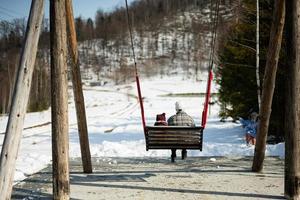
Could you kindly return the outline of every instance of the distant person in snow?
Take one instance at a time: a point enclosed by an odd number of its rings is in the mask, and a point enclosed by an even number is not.
[[[163,114],[157,114],[156,117],[156,121],[154,125],[155,126],[167,126],[168,124],[166,120],[166,118],[165,113],[161,113]]]
[[[182,107],[180,103],[178,102],[176,102],[175,105],[176,114],[172,116],[168,119],[168,125],[171,126],[195,126],[194,120],[185,112],[184,112]],[[182,149],[182,159],[185,159],[187,156],[187,151],[186,149]],[[176,149],[171,149],[172,153],[171,157],[175,158],[176,156]]]
[[[257,126],[258,114],[256,112],[252,112],[250,115],[248,120],[243,120],[242,118],[241,122],[243,126],[245,128],[246,134],[245,132],[246,142],[248,144],[254,145],[256,144],[256,140]]]

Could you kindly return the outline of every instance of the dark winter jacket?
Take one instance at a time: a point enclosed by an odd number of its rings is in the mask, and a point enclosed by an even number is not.
[[[161,113],[163,114],[158,114],[156,117],[156,121],[154,125],[157,126],[166,126],[169,124],[166,122],[166,118],[165,113]]]
[[[195,126],[194,120],[186,113],[184,111],[180,110],[176,113],[176,115],[171,116],[168,120],[168,125],[171,126]]]

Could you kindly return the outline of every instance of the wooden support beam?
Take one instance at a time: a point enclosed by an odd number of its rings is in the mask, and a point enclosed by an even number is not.
[[[73,92],[74,94],[76,111],[80,143],[83,168],[84,173],[92,173],[92,167],[90,150],[88,136],[88,131],[87,126],[85,106],[83,93],[82,88],[81,76],[80,71],[80,66],[78,52],[75,25],[74,19],[73,15],[72,0],[66,0],[66,12],[68,32],[68,38],[69,46],[71,57],[71,70],[72,74]]]
[[[21,56],[19,64],[17,78],[14,90],[11,109],[10,112],[3,145],[2,148],[0,162],[0,195],[1,199],[10,199],[12,190],[12,185],[14,177],[15,168],[18,151],[21,139],[21,135],[28,102],[31,85],[32,75],[34,70],[34,66],[36,57],[37,49],[44,11],[44,0],[32,0],[31,8],[26,31],[25,39],[23,44]]]
[[[257,138],[255,148],[253,163],[252,167],[252,171],[257,172],[262,171],[263,167],[263,163],[265,155],[267,136],[269,126],[269,122],[271,111],[273,96],[275,85],[277,68],[280,51],[281,47],[282,37],[285,19],[285,0],[275,0],[274,3],[275,9],[273,15],[273,21],[271,29],[266,65],[264,76],[261,104],[259,114],[260,118],[257,133]]]
[[[286,18],[286,32],[288,63],[287,84],[286,107],[285,140],[285,196],[287,199],[300,200],[300,17],[299,19],[300,11],[300,0],[286,0],[286,10],[287,15]]]
[[[51,97],[52,119],[52,150],[53,172],[53,199],[69,199],[70,190],[69,173],[69,158],[68,115],[68,83],[67,76],[68,72],[67,67],[67,40],[66,25],[65,4],[65,0],[50,0],[50,17],[51,63]]]

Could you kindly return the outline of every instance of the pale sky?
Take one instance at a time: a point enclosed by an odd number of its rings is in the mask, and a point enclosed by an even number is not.
[[[110,11],[114,9],[116,7],[121,7],[125,6],[125,0],[73,0],[73,5],[74,13],[75,17],[80,16],[80,15],[85,18],[91,18],[94,20],[95,15],[97,10],[101,9],[105,11]],[[31,0],[0,0],[0,20],[13,20],[11,19],[17,18],[28,17],[30,7],[31,3]],[[45,7],[45,14],[46,18],[48,18],[49,12],[49,0],[46,0]],[[135,1],[133,0],[128,0],[128,3]]]

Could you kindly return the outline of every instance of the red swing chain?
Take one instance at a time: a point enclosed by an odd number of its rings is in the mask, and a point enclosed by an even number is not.
[[[208,73],[208,77],[207,84],[206,94],[203,112],[202,113],[202,120],[201,125],[204,129],[205,128],[207,120],[208,114],[208,108],[210,100],[211,89],[211,85],[213,78],[213,70],[214,58],[213,60],[214,55],[216,38],[217,38],[217,27],[219,19],[219,8],[220,0],[217,0],[216,3],[216,11],[215,16],[213,22],[214,28],[213,32],[214,31],[212,35],[211,46],[212,49],[210,57],[210,65]]]
[[[143,100],[142,96],[141,91],[140,83],[138,73],[136,61],[134,47],[132,33],[131,26],[129,18],[129,12],[127,0],[125,0],[126,5],[127,17],[128,26],[131,42],[131,46],[133,55],[135,70],[136,81],[138,93],[138,98],[141,110],[141,115],[143,128],[145,137],[146,137],[146,124],[144,111]]]
[[[211,84],[213,79],[213,75],[212,68],[209,72],[207,86],[206,95],[205,99],[204,108],[202,114],[202,120],[201,125],[204,129],[205,128],[207,120],[208,111],[208,107],[210,100],[211,88]]]
[[[144,111],[143,100],[141,93],[140,83],[139,81],[139,77],[137,73],[136,75],[136,79],[138,94],[139,101],[141,110],[142,123],[144,132],[145,136],[146,134],[146,124]]]

